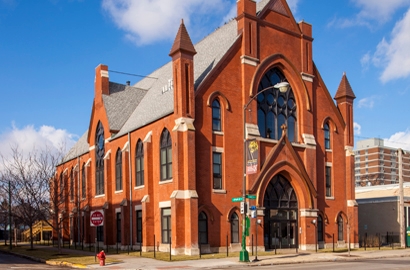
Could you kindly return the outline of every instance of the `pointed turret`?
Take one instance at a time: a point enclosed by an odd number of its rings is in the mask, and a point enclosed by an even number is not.
[[[182,19],[180,26],[169,55],[172,57],[173,73],[174,103],[174,114],[178,117],[189,117],[193,119],[195,111],[194,100],[194,64],[193,59],[196,52],[186,28]]]
[[[346,74],[344,71],[342,78],[335,96],[334,99],[337,100],[341,98],[347,97],[353,99],[357,98],[356,97],[354,94],[346,75]]]
[[[177,34],[174,41],[173,45],[169,54],[173,58],[175,53],[180,52],[185,53],[192,56],[196,54],[196,51],[193,45],[189,35],[185,26],[183,20],[181,20],[181,23]]]

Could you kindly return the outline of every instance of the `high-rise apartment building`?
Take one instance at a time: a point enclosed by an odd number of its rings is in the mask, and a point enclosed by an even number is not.
[[[372,138],[364,140],[357,141],[355,153],[355,180],[356,186],[366,186],[394,184],[399,183],[400,176],[402,176],[404,182],[410,182],[410,152],[399,148],[395,148],[384,146],[384,139]]]

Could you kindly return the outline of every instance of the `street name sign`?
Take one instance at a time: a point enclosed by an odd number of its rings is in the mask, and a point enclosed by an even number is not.
[[[242,202],[243,201],[243,197],[234,197],[233,199],[232,197],[232,202]]]

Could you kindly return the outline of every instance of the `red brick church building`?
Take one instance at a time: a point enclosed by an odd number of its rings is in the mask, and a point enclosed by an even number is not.
[[[247,248],[256,236],[259,249],[287,248],[312,249],[332,246],[334,240],[337,245],[358,246],[358,220],[354,189],[353,122],[353,102],[355,96],[345,74],[333,100],[313,60],[312,26],[305,22],[296,22],[285,0],[237,0],[237,16],[194,45],[182,21],[169,55],[171,61],[134,85],[110,82],[107,65],[98,65],[95,76],[95,94],[88,129],[71,150],[57,169],[58,174],[65,201],[58,209],[63,237],[87,245],[97,240],[100,246],[118,246],[151,251],[155,248],[175,254],[197,254],[203,252],[236,251],[241,249],[244,216],[240,200],[245,199],[254,211],[246,211],[250,221],[249,236],[245,239]],[[251,174],[245,171],[245,139],[252,142],[256,163]],[[90,215],[97,210],[103,213],[103,225],[95,227],[90,225]]]

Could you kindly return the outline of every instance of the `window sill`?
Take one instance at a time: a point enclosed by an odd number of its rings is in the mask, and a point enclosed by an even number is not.
[[[327,197],[324,199],[329,200],[334,200],[336,199],[332,196],[333,197]]]
[[[139,190],[145,188],[145,185],[141,185],[140,186],[136,186],[135,185],[134,190]]]
[[[326,152],[332,152],[332,149],[325,149]]]
[[[225,134],[221,131],[212,131],[213,134],[222,136]]]
[[[119,190],[114,192],[116,194],[118,194],[123,192],[123,190]]]
[[[220,194],[225,194],[228,192],[226,190],[222,189],[213,189],[213,191],[212,189],[213,193]]]
[[[167,180],[159,181],[159,183],[160,185],[165,184],[172,183],[173,181],[173,179],[171,179]]]
[[[101,194],[99,195],[95,195],[94,199],[95,198],[100,198],[105,197],[105,194]]]

